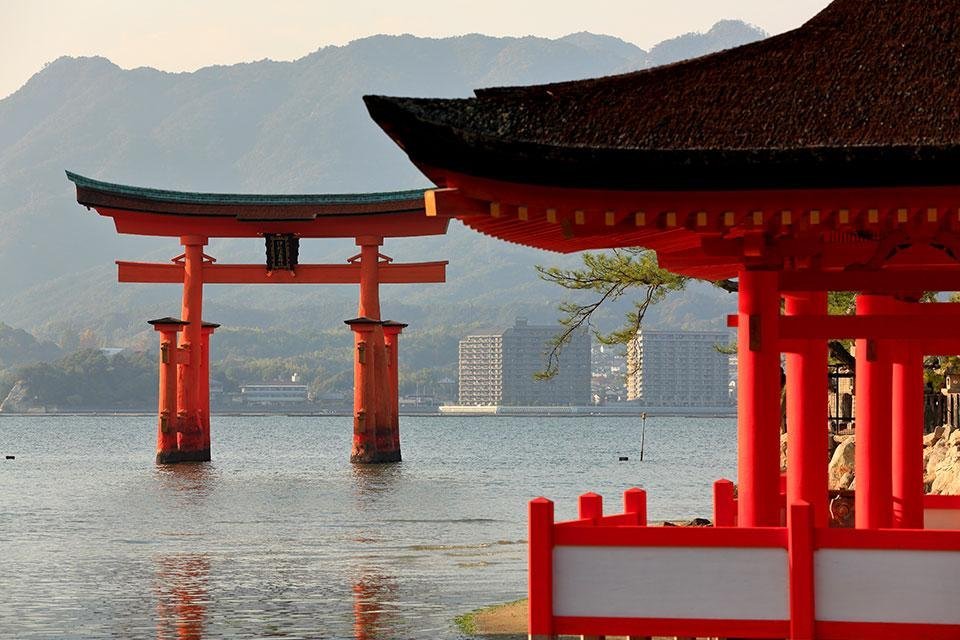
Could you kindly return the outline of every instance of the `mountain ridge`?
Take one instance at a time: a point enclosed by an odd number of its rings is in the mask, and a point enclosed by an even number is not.
[[[203,192],[296,193],[385,191],[430,185],[367,117],[358,98],[364,93],[457,97],[470,95],[474,88],[502,84],[531,84],[618,73],[759,38],[764,34],[744,23],[717,25],[705,34],[686,34],[646,50],[611,36],[581,32],[554,39],[529,36],[500,38],[476,34],[434,39],[411,36],[370,36],[344,45],[326,46],[288,63],[269,60],[210,66],[191,72],[168,72],[145,67],[125,70],[104,57],[57,58],[0,103],[0,217],[6,231],[0,238],[0,318],[47,339],[71,327],[77,332],[94,327],[111,343],[139,342],[144,337],[143,319],[176,311],[180,299],[175,287],[116,284],[113,259],[165,259],[180,252],[176,240],[118,236],[109,221],[79,208],[63,169],[111,182]],[[384,288],[384,313],[428,327],[512,323],[512,313],[543,320],[556,316],[555,306],[565,293],[536,279],[533,264],[577,265],[577,257],[547,254],[486,238],[455,224],[447,237],[389,241],[383,251],[403,260],[452,258],[447,285]],[[240,324],[287,326],[295,323],[284,310],[311,317],[318,325],[332,326],[353,313],[357,293],[351,288],[209,288],[206,310]],[[684,307],[685,297],[663,307],[660,321],[693,326],[717,323],[731,303],[706,289],[688,294],[700,300]],[[223,260],[261,261],[262,247],[254,241],[216,240],[207,251]],[[341,261],[356,251],[351,241],[304,243],[303,261]],[[608,325],[617,323],[626,301],[599,318]],[[474,314],[467,320],[457,314],[467,308]]]

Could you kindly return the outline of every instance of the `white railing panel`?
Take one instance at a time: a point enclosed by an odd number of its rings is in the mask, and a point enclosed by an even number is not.
[[[865,549],[822,549],[815,552],[814,565],[817,619],[822,621],[845,622],[960,624],[960,607],[950,604],[960,570],[960,551],[893,550]]]
[[[603,547],[558,546],[554,550],[554,581],[553,606],[555,616],[735,620],[785,620],[789,618],[788,601],[787,554],[785,550],[773,548],[687,547]]]

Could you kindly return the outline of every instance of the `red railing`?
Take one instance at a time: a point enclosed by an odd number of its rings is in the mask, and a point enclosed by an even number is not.
[[[646,496],[640,488],[624,492],[624,513],[604,516],[602,498],[594,493],[581,496],[577,521],[553,522],[553,502],[541,497],[530,502],[529,594],[530,602],[529,630],[531,637],[550,638],[560,635],[623,635],[635,638],[659,635],[704,637],[861,639],[926,638],[960,638],[960,613],[952,602],[954,575],[960,567],[960,531],[815,529],[809,504],[792,505],[787,528],[737,528],[730,524],[733,486],[723,481],[715,486],[717,527],[646,527]],[[929,505],[960,507],[960,498],[932,497]]]

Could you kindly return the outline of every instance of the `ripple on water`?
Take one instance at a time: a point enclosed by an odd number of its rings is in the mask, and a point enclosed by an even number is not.
[[[734,473],[735,423],[731,420],[647,419],[645,463],[618,464],[618,455],[634,455],[640,446],[637,420],[588,418],[403,418],[404,462],[398,465],[354,466],[345,461],[350,444],[349,418],[214,417],[214,463],[158,467],[152,463],[155,421],[147,417],[0,418],[0,441],[18,453],[18,465],[0,465],[0,536],[5,566],[0,575],[0,635],[18,638],[158,637],[457,638],[452,616],[487,604],[513,600],[525,594],[526,502],[540,494],[555,499],[558,519],[574,517],[577,495],[590,489],[605,495],[609,511],[616,510],[622,490],[636,485],[648,488],[650,519],[681,519],[709,513],[712,481]]]

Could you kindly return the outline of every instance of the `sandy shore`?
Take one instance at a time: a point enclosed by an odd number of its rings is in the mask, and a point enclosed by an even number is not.
[[[483,608],[457,617],[456,621],[461,630],[468,635],[484,637],[506,637],[527,638],[527,626],[528,602],[525,598],[512,602]],[[618,636],[605,636],[610,640],[616,640]],[[665,638],[654,638],[651,640],[674,640]]]

